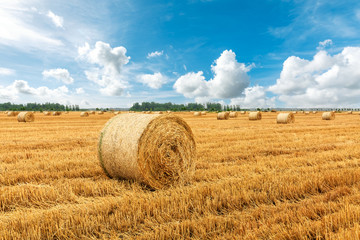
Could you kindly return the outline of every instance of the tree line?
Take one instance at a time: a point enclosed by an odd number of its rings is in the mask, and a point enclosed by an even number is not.
[[[15,111],[78,111],[80,110],[79,105],[62,105],[58,103],[35,103],[19,104],[15,104],[8,102],[6,103],[0,103],[0,111],[4,111],[8,110]]]
[[[223,106],[219,103],[210,103],[210,102],[203,104],[197,103],[179,104],[175,104],[170,102],[166,103],[145,102],[139,103],[138,102],[133,104],[133,106],[128,110],[133,111],[165,111],[169,110],[174,111],[201,111],[205,110],[210,111],[221,111],[225,109],[241,111],[240,106],[230,105],[232,106]]]

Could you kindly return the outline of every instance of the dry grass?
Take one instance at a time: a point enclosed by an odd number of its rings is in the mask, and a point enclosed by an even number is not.
[[[276,113],[263,113],[262,121],[249,121],[247,114],[225,121],[216,121],[216,114],[209,113],[201,118],[194,117],[192,113],[180,114],[192,128],[197,143],[198,157],[195,176],[192,183],[186,186],[154,191],[150,190],[136,182],[109,179],[102,170],[97,159],[97,144],[99,133],[112,114],[95,115],[85,119],[79,117],[79,112],[55,117],[36,113],[36,122],[25,124],[18,123],[16,119],[0,113],[0,132],[1,136],[0,161],[0,239],[134,239],[209,239],[213,238],[230,239],[360,239],[360,122],[359,115],[337,114],[334,121],[322,121],[321,115],[297,115],[295,124],[282,125],[276,124]]]

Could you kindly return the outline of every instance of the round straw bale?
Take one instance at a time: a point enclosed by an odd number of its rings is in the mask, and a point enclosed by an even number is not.
[[[255,112],[250,112],[249,115],[249,120],[261,120],[262,116],[261,112],[257,111]]]
[[[316,111],[311,112],[314,114],[315,114],[318,112]]]
[[[68,114],[69,114],[69,111],[66,111],[63,113]]]
[[[97,111],[98,115],[103,115],[105,113],[102,111],[98,111],[98,113]]]
[[[277,119],[276,119],[278,124],[282,124],[293,123],[295,122],[295,118],[293,113],[280,113],[277,115]]]
[[[20,112],[17,116],[18,123],[19,122],[33,122],[35,118],[34,119],[34,114],[31,112]]]
[[[325,120],[334,120],[335,118],[335,113],[333,112],[324,112],[322,115],[322,119]]]
[[[118,115],[119,113],[120,112],[116,111],[112,113],[115,115]]]
[[[173,111],[168,110],[167,113],[171,113]]]
[[[192,115],[196,116],[200,116],[201,115],[200,112],[194,112],[194,114]]]
[[[201,114],[202,115],[206,115],[208,113],[206,111],[202,111]]]
[[[61,112],[59,111],[56,111],[52,112],[52,115],[55,116],[60,116],[61,114]]]
[[[8,117],[16,116],[16,112],[12,111],[8,111],[7,114]]]
[[[90,111],[89,114],[91,114],[95,115],[95,111]]]
[[[240,114],[244,115],[245,113],[246,115],[246,111],[240,111]]]
[[[4,114],[7,114],[8,112],[9,111],[5,111]]]
[[[294,114],[295,114],[298,112],[296,111],[291,112]]]
[[[348,111],[347,114],[352,114],[353,112],[352,111]]]
[[[228,120],[230,116],[230,113],[228,112],[219,112],[217,115],[217,119],[220,120]]]
[[[46,116],[50,115],[50,112],[46,111],[45,111],[42,113]]]
[[[305,114],[307,115],[311,112],[308,111],[306,111]]]
[[[156,111],[158,112],[154,112],[154,114],[163,114],[163,112],[161,111]]]
[[[158,189],[179,183],[184,183],[188,181],[193,174],[195,169],[196,145],[191,129],[183,119],[175,115],[169,114],[164,115],[154,114],[150,115],[142,114],[120,114],[107,122],[100,135],[98,145],[98,157],[101,165],[105,172],[109,177],[135,180],[143,183],[154,189]]]
[[[80,115],[80,117],[88,117],[89,115],[89,113],[87,112],[81,112]]]
[[[236,112],[230,112],[229,117],[232,118],[237,118],[238,117],[238,113]]]

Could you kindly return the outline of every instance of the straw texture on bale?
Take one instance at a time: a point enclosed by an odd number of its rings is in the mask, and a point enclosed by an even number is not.
[[[196,144],[191,129],[183,119],[172,114],[161,115],[157,114],[148,115],[144,114],[120,114],[107,122],[100,135],[98,145],[98,157],[101,165],[107,175],[114,178],[134,180],[144,183],[154,189],[158,189],[172,185],[185,183],[189,181],[195,170]]]
[[[261,112],[257,111],[258,112],[250,112],[249,115],[249,120],[261,120],[262,116]]]
[[[293,123],[295,122],[295,118],[293,113],[280,113],[277,115],[277,119],[276,119],[278,124],[284,124]]]
[[[219,112],[217,116],[217,120],[228,120],[230,116],[230,113],[228,112]]]
[[[200,116],[201,115],[200,112],[194,112],[194,114],[192,115],[196,116]]]
[[[16,116],[17,115],[16,112],[10,111],[8,111],[7,114],[8,117]]]
[[[82,117],[88,117],[89,115],[89,113],[87,112],[81,112],[80,115]]]
[[[45,112],[42,113],[47,116],[50,115],[50,112],[45,111]]]
[[[202,115],[206,115],[208,113],[206,111],[202,111],[201,114]]]
[[[237,118],[238,117],[238,113],[236,112],[230,112],[229,117],[232,118]]]
[[[322,115],[322,119],[325,120],[334,120],[335,118],[335,113],[333,112],[324,112]]]
[[[17,117],[18,122],[33,122],[35,118],[34,119],[34,114],[31,112],[20,112]]]

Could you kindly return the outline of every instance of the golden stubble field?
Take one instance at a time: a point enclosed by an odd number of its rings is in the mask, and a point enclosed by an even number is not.
[[[321,113],[306,115],[298,113],[294,124],[280,125],[275,123],[276,113],[263,113],[262,121],[249,121],[246,114],[226,121],[217,121],[215,113],[195,118],[191,113],[179,113],[191,127],[196,138],[198,155],[196,173],[190,185],[163,190],[151,191],[136,182],[122,181],[107,178],[99,164],[97,157],[97,140],[102,127],[113,115],[109,113],[82,118],[78,112],[56,116],[45,116],[39,113],[35,113],[35,123],[17,123],[16,118],[0,113],[0,239],[190,239],[360,239],[360,115],[337,114],[334,121],[321,121]]]

